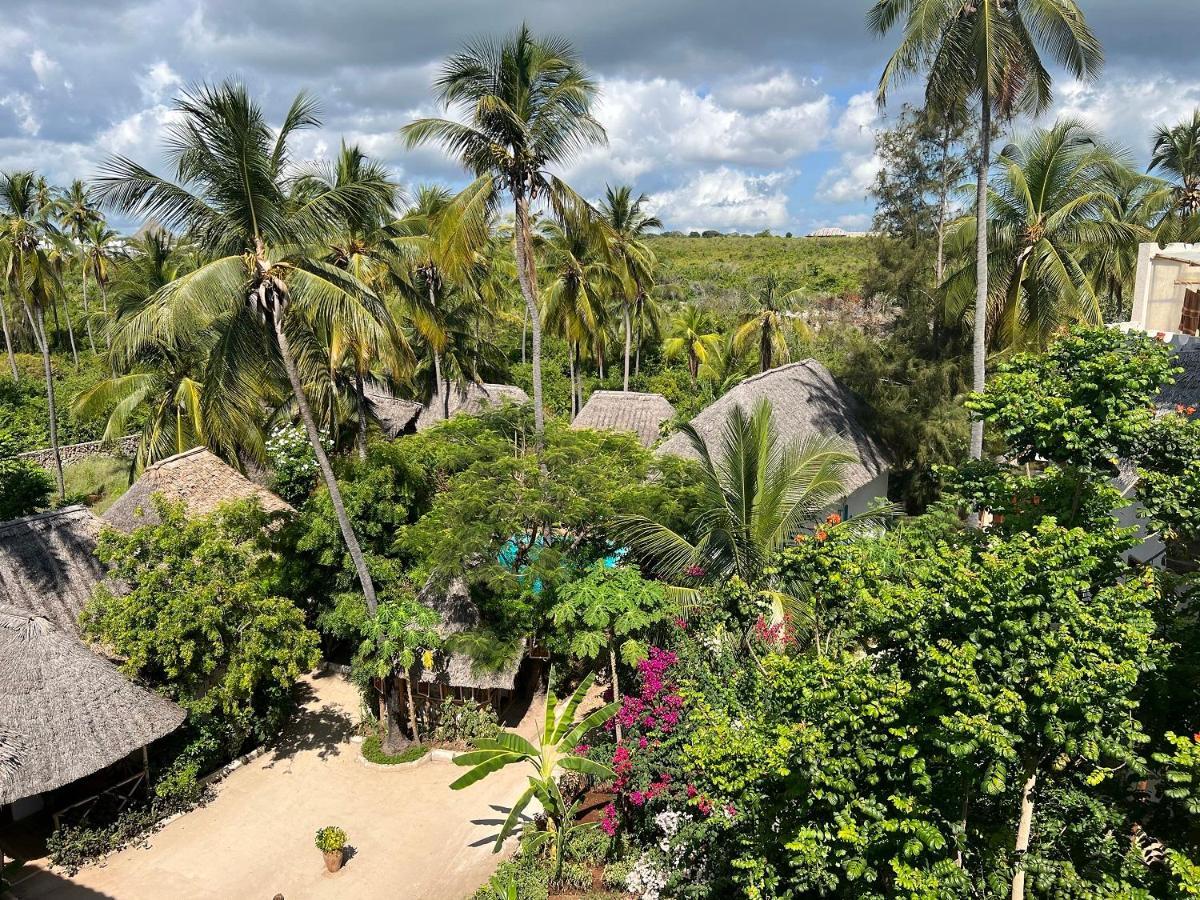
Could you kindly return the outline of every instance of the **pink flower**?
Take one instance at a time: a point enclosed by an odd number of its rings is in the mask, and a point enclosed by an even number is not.
[[[646,794],[638,789],[630,793],[629,799],[632,804],[639,807],[644,805],[646,801]]]
[[[617,830],[619,822],[618,821],[614,804],[610,803],[604,808],[604,817],[601,823],[601,829],[610,837],[614,836]]]
[[[686,794],[689,799],[695,797],[698,792],[694,784],[688,784],[686,787]]]
[[[705,569],[698,565],[691,565],[684,570],[684,574],[691,578],[702,578],[706,573]]]
[[[640,737],[638,743],[640,749],[646,749],[648,745],[648,741],[646,737]]]
[[[590,745],[584,744],[579,744],[574,748],[573,753],[580,756],[586,755],[590,749]]]
[[[676,617],[673,621],[676,627],[682,630],[686,630],[687,626],[687,620],[681,617]]]
[[[735,806],[731,803],[726,805],[725,812],[728,817],[732,819],[736,816],[736,810]]]

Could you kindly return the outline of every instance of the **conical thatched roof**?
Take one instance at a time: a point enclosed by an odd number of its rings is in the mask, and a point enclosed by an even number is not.
[[[46,619],[9,606],[0,606],[0,730],[12,736],[3,740],[10,763],[0,766],[0,805],[57,788],[107,767],[177,728],[186,715],[178,705],[130,682],[111,663],[84,647],[74,635],[61,632]]]
[[[505,401],[517,404],[529,403],[529,397],[522,388],[513,385],[469,383],[464,391],[452,389],[449,398],[449,412],[451,417],[460,413],[475,415],[481,412],[485,407],[502,405]],[[421,431],[431,427],[444,419],[440,402],[435,397],[430,405],[423,407],[417,420],[416,429]]]
[[[464,653],[441,652],[437,656],[435,668],[422,670],[418,681],[429,683],[439,682],[446,686],[479,689],[513,689],[524,653],[525,643],[523,639],[512,659],[501,669],[494,671],[478,671],[471,657]],[[419,594],[420,600],[440,615],[441,623],[438,629],[443,638],[480,627],[480,613],[470,594],[469,588],[463,578],[453,578],[445,591],[436,589],[432,579]]]
[[[846,489],[848,494],[869,483],[891,467],[885,448],[870,435],[865,423],[868,411],[849,389],[836,380],[823,365],[813,359],[806,360],[779,367],[746,379],[698,414],[691,422],[711,452],[717,451],[729,412],[736,404],[748,416],[758,401],[764,397],[771,402],[774,425],[784,441],[790,443],[815,435],[841,435],[850,441],[860,460],[846,468]],[[678,432],[659,446],[657,453],[695,458],[695,451],[684,434]]]
[[[139,526],[160,523],[151,499],[152,495],[160,494],[170,502],[183,502],[190,516],[202,516],[213,512],[222,503],[249,498],[255,498],[266,512],[292,511],[292,507],[274,494],[251,481],[204,448],[196,448],[163,460],[146,468],[138,480],[102,515],[105,522],[123,531],[130,532]]]
[[[674,408],[662,395],[655,393],[628,392],[609,390],[596,390],[590,397],[573,421],[571,427],[577,429],[583,428],[631,432],[636,435],[643,446],[648,448],[657,442],[661,434],[661,426],[674,416]]]
[[[424,407],[418,402],[395,397],[386,391],[378,390],[366,390],[365,395],[375,416],[379,422],[383,433],[391,439],[415,431],[417,419]]]
[[[77,634],[77,618],[97,583],[105,577],[105,570],[95,555],[96,542],[101,526],[100,520],[83,506],[71,507],[0,523],[0,603],[32,615],[44,617],[67,634]]]
[[[1159,394],[1156,404],[1160,411],[1173,412],[1177,406],[1193,406],[1200,407],[1200,349],[1185,348],[1178,351],[1172,361],[1182,368],[1183,372],[1175,377],[1174,384],[1166,387]]]

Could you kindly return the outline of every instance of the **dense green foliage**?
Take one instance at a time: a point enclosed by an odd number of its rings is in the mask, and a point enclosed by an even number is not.
[[[54,489],[53,480],[49,473],[35,462],[18,457],[17,442],[6,429],[0,432],[0,521],[21,517],[33,512],[45,505]]]

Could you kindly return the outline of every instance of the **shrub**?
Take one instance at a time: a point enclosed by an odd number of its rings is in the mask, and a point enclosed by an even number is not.
[[[436,709],[434,726],[429,736],[433,743],[472,746],[476,740],[495,738],[501,731],[496,712],[489,706],[473,702],[459,703],[451,699],[445,699]]]
[[[631,858],[623,858],[610,863],[604,868],[603,881],[604,886],[613,890],[625,891],[627,881],[636,861]]]
[[[342,828],[335,826],[326,826],[317,830],[315,837],[315,844],[318,849],[324,852],[331,852],[341,850],[345,847],[347,840],[347,834]]]
[[[561,874],[556,885],[559,890],[568,888],[579,889],[589,889],[592,884],[592,875],[588,868],[580,863],[567,861],[562,867]]]
[[[363,755],[366,760],[373,763],[383,765],[393,765],[414,762],[430,751],[427,746],[419,744],[413,744],[397,755],[390,755],[384,752],[381,745],[381,738],[376,734],[365,739],[362,750]]]
[[[501,863],[491,881],[477,890],[471,900],[509,900],[509,886],[515,884],[519,900],[546,900],[549,892],[549,871],[547,862],[537,854],[528,854],[519,852],[514,858]]]
[[[311,494],[319,476],[319,467],[315,455],[302,427],[289,425],[275,428],[266,444],[266,451],[273,474],[272,483],[274,489],[285,501],[298,506]]]
[[[54,487],[54,481],[50,474],[33,461],[16,457],[19,446],[7,429],[0,431],[0,521],[16,518],[27,515],[46,505]]]
[[[136,842],[141,838],[158,830],[166,817],[181,810],[173,804],[156,800],[147,804],[126,808],[110,823],[98,825],[80,826],[64,825],[56,829],[47,840],[47,850],[51,862],[66,871],[68,875],[74,875],[81,867],[110,853],[118,851]]]

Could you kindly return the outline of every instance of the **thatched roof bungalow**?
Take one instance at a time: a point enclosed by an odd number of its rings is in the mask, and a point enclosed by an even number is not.
[[[0,766],[0,807],[48,792],[111,766],[173,731],[184,720],[185,712],[173,702],[131,683],[116,667],[84,646],[75,635],[58,628],[48,619],[9,605],[0,606],[0,730],[6,763]]]
[[[372,412],[377,420],[384,435],[389,438],[396,438],[416,431],[417,420],[424,407],[419,402],[395,397],[385,390],[366,390],[365,395]]]
[[[570,426],[575,429],[609,430],[633,433],[644,447],[650,447],[660,439],[662,426],[674,416],[674,407],[661,394],[607,390],[596,390],[591,395]]]
[[[464,390],[452,390],[449,397],[449,417],[459,414],[477,415],[489,406],[500,406],[505,402],[516,404],[529,403],[529,397],[522,388],[513,385],[469,383]],[[435,397],[430,404],[422,408],[416,422],[416,429],[422,432],[445,419],[439,398]]]
[[[159,524],[159,519],[151,500],[152,495],[160,494],[170,502],[182,502],[189,515],[198,517],[212,513],[224,503],[253,497],[266,512],[290,512],[294,509],[279,497],[251,481],[204,448],[195,448],[158,462],[146,468],[139,479],[103,514],[103,522],[128,533],[141,525]]]
[[[65,508],[0,523],[0,604],[46,619],[65,634],[78,635],[77,618],[97,583],[105,577],[105,569],[94,555],[102,521],[82,505]]]
[[[858,455],[858,461],[847,468],[846,477],[847,494],[839,511],[845,516],[858,514],[866,510],[876,497],[886,497],[890,459],[884,448],[871,434],[866,425],[869,412],[850,390],[834,378],[825,367],[813,358],[775,368],[746,379],[698,414],[690,422],[711,452],[717,450],[729,412],[736,405],[748,416],[762,397],[770,401],[775,425],[785,442],[794,442],[814,435],[841,435],[849,441]],[[657,453],[695,459],[696,453],[685,434],[676,433],[659,446]]]

